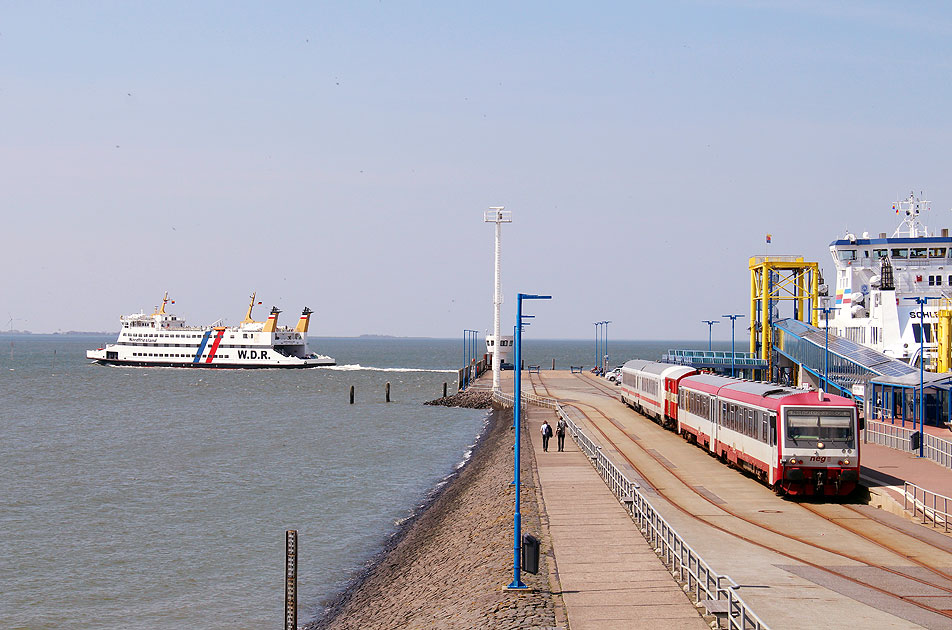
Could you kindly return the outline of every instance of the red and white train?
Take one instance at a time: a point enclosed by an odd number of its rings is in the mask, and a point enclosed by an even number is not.
[[[633,359],[623,366],[620,386],[622,401],[702,447],[725,462],[749,471],[779,492],[792,495],[842,496],[851,493],[858,483],[860,462],[859,423],[855,401],[843,397],[775,385],[701,373],[690,367]]]

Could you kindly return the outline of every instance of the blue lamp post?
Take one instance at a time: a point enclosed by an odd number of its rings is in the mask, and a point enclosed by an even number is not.
[[[730,318],[732,323],[732,352],[731,375],[733,378],[735,375],[735,322],[737,318],[744,317],[744,315],[740,314],[726,314],[721,316],[726,318]]]
[[[718,324],[720,320],[702,320],[702,323],[705,323],[709,325],[709,352],[712,351],[712,331],[713,325]]]
[[[514,403],[515,440],[514,459],[515,504],[514,523],[514,547],[513,581],[507,588],[514,590],[520,590],[528,588],[521,580],[521,561],[520,552],[521,548],[520,475],[521,391],[521,331],[523,323],[522,302],[527,299],[551,299],[551,296],[536,295],[519,293],[517,297],[517,322],[515,328]]]
[[[464,374],[463,389],[465,390],[469,385],[470,365],[476,354],[476,344],[478,332],[477,330],[464,329],[463,334],[463,360]]]
[[[613,322],[607,320],[602,322],[603,326],[604,341],[603,346],[603,369],[607,367],[609,355],[608,350],[608,325]]]
[[[838,310],[840,308],[827,306],[825,307],[816,307],[816,310],[823,312],[825,315],[825,343],[824,366],[824,373],[823,378],[824,384],[823,391],[828,393],[829,391],[828,363],[829,353],[829,316],[830,312]]]
[[[909,300],[914,300],[920,307],[920,358],[919,356],[920,366],[919,403],[919,430],[920,434],[919,445],[919,457],[924,457],[924,370],[924,346],[925,330],[924,307],[929,300],[940,299],[937,297],[924,296],[920,297],[903,298]]]
[[[599,359],[599,354],[600,330],[599,328],[602,324],[602,322],[594,322],[595,328],[595,349],[594,366],[596,370],[596,374],[600,362]]]

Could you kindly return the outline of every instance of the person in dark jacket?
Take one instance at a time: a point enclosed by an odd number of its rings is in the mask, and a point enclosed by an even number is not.
[[[564,448],[564,444],[567,425],[564,419],[560,418],[557,424],[556,431],[558,446],[558,451],[563,452]]]

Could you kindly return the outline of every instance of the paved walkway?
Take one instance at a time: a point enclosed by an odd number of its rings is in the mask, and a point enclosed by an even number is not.
[[[543,452],[540,428],[543,418],[554,424],[555,414],[549,410],[529,405],[527,422],[530,441],[535,453],[539,478],[564,604],[572,630],[644,630],[684,629],[710,630],[697,610],[646,541],[630,517],[570,437],[566,436],[564,452],[557,452],[557,437],[551,438],[548,452]]]
[[[952,498],[952,470],[938,464],[927,458],[920,458],[915,454],[873,444],[862,444],[861,464],[863,480],[872,488],[881,488],[900,504],[903,504],[903,482],[907,481],[936,494]]]

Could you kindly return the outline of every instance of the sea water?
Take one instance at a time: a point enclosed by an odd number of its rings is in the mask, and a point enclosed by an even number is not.
[[[311,620],[385,545],[389,537],[468,456],[487,419],[486,411],[423,406],[422,402],[441,396],[444,381],[452,393],[463,352],[461,340],[405,339],[314,339],[311,349],[337,358],[339,367],[301,370],[210,370],[110,367],[88,363],[84,351],[110,340],[102,336],[0,335],[0,628],[276,628],[283,620],[285,530],[299,530],[299,622]],[[594,342],[526,341],[525,362],[561,368],[594,362]],[[686,344],[618,342],[609,350],[617,358],[656,358],[667,348]],[[384,400],[385,383],[391,382],[391,404]],[[356,389],[356,403],[349,404],[350,386]]]

